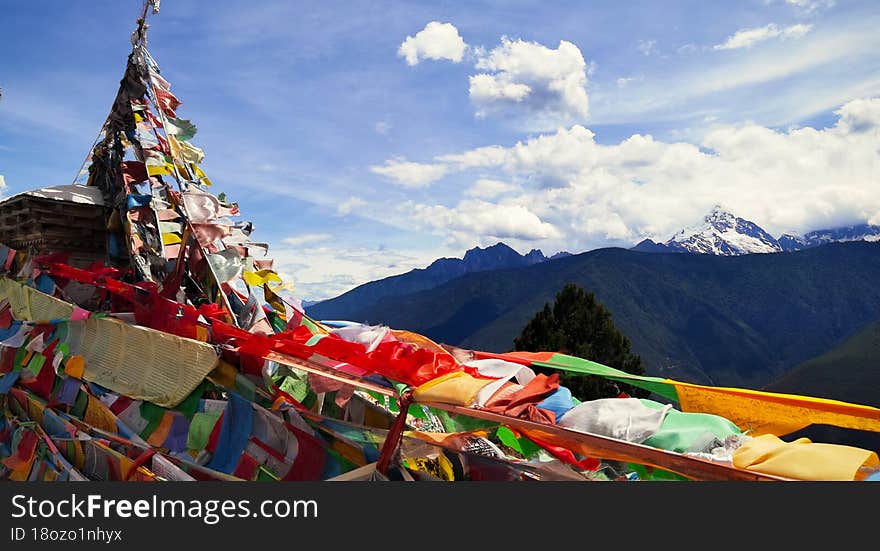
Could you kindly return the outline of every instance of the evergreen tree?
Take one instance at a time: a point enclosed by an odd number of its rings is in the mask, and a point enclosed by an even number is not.
[[[524,328],[519,337],[514,339],[514,349],[524,351],[545,351],[558,352],[594,361],[632,374],[643,375],[645,370],[640,357],[631,353],[629,339],[615,328],[609,311],[597,301],[593,293],[587,293],[575,284],[569,283],[557,294],[553,307],[548,302]],[[650,392],[600,377],[546,369],[545,374],[559,372],[561,384],[569,388],[574,396],[582,401],[619,396],[620,391],[636,397],[647,397]]]

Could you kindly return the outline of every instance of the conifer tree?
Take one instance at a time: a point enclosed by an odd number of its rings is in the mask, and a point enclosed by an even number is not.
[[[569,283],[557,294],[553,306],[547,303],[523,329],[519,337],[514,339],[514,349],[524,351],[545,351],[558,352],[586,359],[636,375],[643,375],[645,371],[641,358],[630,351],[631,342],[613,324],[611,314],[595,297],[593,293],[588,293],[573,283]],[[622,392],[635,397],[648,397],[648,391],[599,377],[546,369],[545,374],[559,372],[561,384],[569,388],[574,396],[583,401],[617,396]]]

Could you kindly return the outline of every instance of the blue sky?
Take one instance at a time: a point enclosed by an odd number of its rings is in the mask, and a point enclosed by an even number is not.
[[[880,219],[880,5],[876,1],[812,0],[531,2],[527,1],[294,3],[166,0],[150,22],[148,47],[182,104],[177,113],[199,127],[193,143],[206,150],[205,171],[255,225],[254,239],[271,243],[270,256],[301,299],[328,298],[369,280],[421,267],[441,256],[461,256],[467,248],[503,241],[524,253],[533,248],[579,252],[605,246],[629,246],[646,237],[662,240],[698,220],[717,202],[777,234]],[[125,64],[140,0],[97,0],[86,3],[39,0],[0,0],[0,174],[5,177],[4,197],[36,187],[71,183],[112,103]]]

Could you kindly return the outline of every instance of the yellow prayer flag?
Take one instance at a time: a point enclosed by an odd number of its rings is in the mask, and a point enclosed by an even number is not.
[[[179,174],[186,180],[191,181],[195,179],[188,167],[184,164],[176,163],[176,167]]]
[[[162,175],[169,175],[173,173],[174,168],[171,164],[166,162],[166,163],[160,165],[148,164],[146,165],[147,171],[149,176]]]
[[[734,467],[793,479],[813,481],[850,481],[855,480],[862,465],[872,470],[880,467],[880,461],[876,452],[846,445],[814,443],[809,438],[799,438],[791,442],[786,442],[771,434],[763,434],[747,441],[733,452],[732,459]]]
[[[208,374],[208,379],[220,386],[231,389],[235,389],[235,380],[238,372],[236,367],[221,359],[217,363],[214,369]]]
[[[108,407],[102,403],[99,399],[89,395],[86,410],[83,419],[85,423],[91,426],[114,434],[118,432],[115,421],[115,417]]]
[[[162,239],[163,245],[171,245],[183,242],[181,236],[175,233],[162,233]]]
[[[764,434],[785,435],[814,424],[823,424],[858,430],[880,432],[880,408],[821,398],[725,387],[711,387],[666,380],[675,385],[681,411],[715,414],[729,419],[741,429],[754,434]]]
[[[193,164],[193,170],[195,174],[195,180],[202,185],[210,187],[212,185],[211,181],[204,172],[197,164]]]
[[[201,163],[204,159],[205,155],[203,150],[187,142],[179,141],[174,135],[168,135],[168,142],[171,150],[172,156],[176,159],[182,160],[186,163]]]
[[[245,281],[247,283],[252,286],[261,286],[271,281],[283,282],[278,274],[272,270],[265,269],[255,272],[244,270],[242,273],[242,277]]]
[[[480,390],[494,380],[490,379],[478,379],[462,371],[454,371],[428,381],[417,387],[413,391],[413,399],[418,402],[436,402],[467,406],[473,405]]]

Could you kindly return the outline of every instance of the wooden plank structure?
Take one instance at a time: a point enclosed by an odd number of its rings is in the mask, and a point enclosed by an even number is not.
[[[99,188],[73,185],[42,188],[20,193],[0,202],[0,242],[14,249],[43,254],[66,252],[70,253],[68,263],[78,267],[85,267],[96,262],[105,262],[108,258],[107,235],[107,218],[111,209],[105,206]]]

